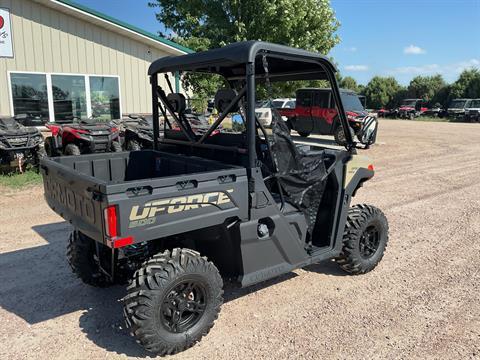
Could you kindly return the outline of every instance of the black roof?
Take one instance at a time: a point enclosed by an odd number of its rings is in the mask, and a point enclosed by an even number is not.
[[[179,71],[190,71],[214,73],[222,75],[228,79],[241,78],[245,76],[246,64],[255,62],[255,73],[260,76],[264,73],[262,62],[260,57],[266,53],[269,66],[269,73],[273,81],[278,80],[326,79],[326,71],[337,72],[336,68],[328,58],[320,54],[296,48],[260,41],[245,41],[230,44],[224,47],[186,55],[163,57],[153,62],[149,67],[148,74],[165,73]]]

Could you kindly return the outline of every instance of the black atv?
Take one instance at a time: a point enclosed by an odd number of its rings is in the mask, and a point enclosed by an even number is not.
[[[134,151],[144,149],[153,149],[153,124],[152,115],[145,116],[130,114],[127,119],[122,121],[120,127],[120,133],[124,140],[123,147],[128,151]],[[209,130],[210,126],[207,119],[202,115],[197,115],[190,113],[186,113],[185,117],[193,132],[198,135],[203,135]],[[222,130],[222,126],[219,126],[218,130],[216,130],[210,135],[216,135]],[[160,121],[160,138],[164,137],[163,136],[162,121]],[[174,125],[171,130],[181,131],[180,127]]]
[[[22,173],[26,166],[31,165],[35,166],[39,164],[39,160],[45,156],[45,152],[42,135],[38,129],[34,127],[25,127],[12,118],[0,118],[0,168],[7,169],[18,168]]]
[[[145,116],[130,114],[127,119],[122,120],[121,125],[121,134],[124,139],[124,148],[129,151],[133,151],[140,150],[144,148],[148,148],[149,149],[153,148],[153,129],[152,116]]]
[[[14,119],[19,123],[24,126],[45,126],[45,124],[47,120],[46,118],[42,118],[39,114],[29,113],[21,113],[23,114],[18,114],[14,116]]]
[[[122,148],[120,143],[118,127],[112,123],[99,121],[93,117],[88,119],[76,119],[76,122],[61,124],[56,123],[45,125],[50,129],[52,136],[45,138],[45,146],[48,156],[57,156],[61,154],[68,155],[77,155],[89,153],[108,152],[121,152]]]

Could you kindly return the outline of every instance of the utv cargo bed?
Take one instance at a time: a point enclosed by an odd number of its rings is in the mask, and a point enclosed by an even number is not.
[[[182,232],[199,228],[199,221],[205,227],[223,223],[228,219],[246,219],[248,214],[246,169],[206,159],[151,150],[133,152],[107,153],[42,159],[41,170],[44,180],[45,198],[51,208],[80,231],[99,242],[107,243],[108,234],[106,232],[104,212],[110,207],[115,206],[118,232],[113,238],[133,237],[133,243],[141,242],[178,233],[181,227]]]

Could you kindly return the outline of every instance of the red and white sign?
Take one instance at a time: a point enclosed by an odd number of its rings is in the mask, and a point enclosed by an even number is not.
[[[10,13],[9,9],[0,8],[0,57],[14,57],[13,50],[12,30],[11,28]]]

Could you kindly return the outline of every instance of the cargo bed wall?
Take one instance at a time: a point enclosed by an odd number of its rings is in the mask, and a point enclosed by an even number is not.
[[[73,156],[54,158],[55,161],[80,173],[102,181],[108,184],[130,181],[164,177],[218,170],[230,167],[231,166],[212,161],[194,157],[189,157],[150,150],[116,153],[95,154],[80,156]]]
[[[51,208],[87,235],[98,241],[104,241],[102,212],[108,205],[116,205],[119,216],[120,236],[135,236],[135,242],[149,240],[223,223],[227,218],[239,218],[244,219],[248,217],[247,177],[245,169],[209,160],[153,151],[144,151],[62,157],[42,160],[41,169],[44,179],[45,197]]]

